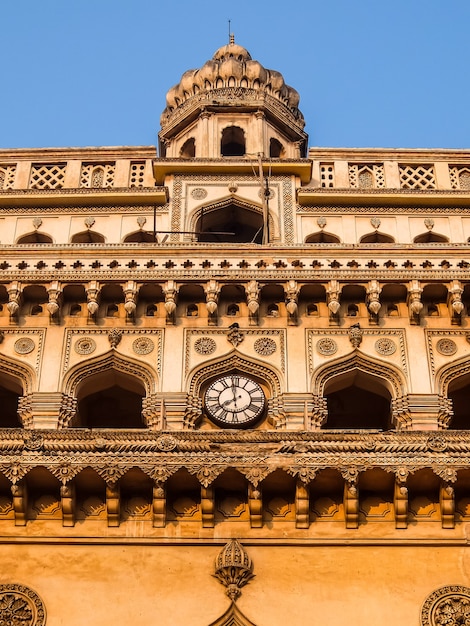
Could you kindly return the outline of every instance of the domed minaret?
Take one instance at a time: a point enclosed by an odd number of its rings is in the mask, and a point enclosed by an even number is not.
[[[264,68],[258,61],[254,60],[246,49],[236,43],[232,34],[229,44],[218,49],[211,60],[207,61],[201,69],[188,71],[183,74],[179,83],[168,91],[166,99],[167,105],[161,116],[161,130],[159,134],[160,156],[171,158],[179,157],[186,158],[254,157],[259,154],[274,158],[301,158],[306,156],[307,140],[304,118],[298,107],[300,94],[294,89],[287,85],[279,72]]]

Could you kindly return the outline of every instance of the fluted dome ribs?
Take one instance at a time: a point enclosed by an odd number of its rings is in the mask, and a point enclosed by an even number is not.
[[[299,95],[297,91],[285,83],[282,74],[276,71],[264,68],[258,61],[253,60],[249,52],[241,46],[232,42],[216,50],[211,60],[207,61],[200,70],[189,70],[184,73],[179,83],[168,91],[166,99],[166,107],[161,118],[162,128],[167,124],[178,107],[195,96],[221,89],[249,89],[263,92],[281,102],[295,119],[298,124],[304,125],[303,117],[298,108],[299,100]]]

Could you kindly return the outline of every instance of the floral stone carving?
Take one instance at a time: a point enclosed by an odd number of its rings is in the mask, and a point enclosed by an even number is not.
[[[11,626],[44,626],[46,618],[45,609],[43,603],[37,594],[32,590],[26,586],[15,584],[4,584],[0,586],[0,625]]]
[[[96,347],[96,342],[92,338],[88,337],[84,337],[76,341],[74,348],[77,353],[81,355],[85,355],[90,354],[95,351]]]
[[[194,345],[194,348],[197,353],[204,355],[208,355],[213,353],[216,349],[216,343],[213,338],[207,337],[202,337],[197,339]]]
[[[34,341],[30,338],[26,337],[22,337],[15,342],[14,346],[14,350],[19,354],[28,354],[34,350],[35,346]]]
[[[457,585],[452,585],[436,589],[426,600],[422,608],[421,617],[421,626],[456,626],[470,624],[470,588]]]
[[[276,350],[276,344],[274,340],[268,337],[261,337],[255,341],[254,346],[255,351],[260,354],[264,356],[269,356],[273,354]]]
[[[437,350],[440,354],[448,356],[455,354],[457,351],[457,347],[456,343],[452,339],[446,338],[442,338],[437,342],[436,347]]]
[[[333,339],[329,338],[322,338],[317,342],[316,347],[317,351],[321,354],[327,356],[331,355],[336,353],[337,349],[337,344]]]
[[[151,353],[154,349],[155,346],[153,341],[147,337],[140,337],[135,339],[132,345],[133,350],[136,354],[145,355]]]
[[[227,588],[226,593],[234,602],[241,594],[241,588],[249,582],[254,576],[252,572],[253,566],[250,558],[244,548],[236,539],[233,539],[226,544],[216,558],[215,565],[215,577]]]

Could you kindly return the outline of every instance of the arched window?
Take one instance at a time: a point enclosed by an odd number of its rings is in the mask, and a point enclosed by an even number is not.
[[[439,309],[437,304],[430,303],[427,307],[427,315],[431,317],[438,317],[439,315]]]
[[[274,138],[270,138],[270,157],[275,158],[281,158],[285,156],[285,151],[283,146],[280,141]]]
[[[319,312],[318,307],[316,304],[309,304],[307,307],[307,315],[310,316],[319,316]]]
[[[267,310],[267,316],[272,317],[279,317],[279,308],[277,304],[273,303],[272,303],[268,305]]]
[[[17,244],[48,244],[53,243],[52,238],[47,234],[36,231],[35,232],[25,235],[21,237],[17,240]]]
[[[156,316],[158,310],[156,305],[152,304],[151,304],[147,306],[146,311],[146,316]]]
[[[392,303],[393,304],[388,304],[387,309],[387,315],[390,316],[399,316],[399,312],[398,307],[397,305]]]
[[[33,316],[37,316],[42,314],[43,310],[42,306],[38,305],[33,305],[31,308],[31,313],[29,313]]]
[[[227,316],[238,316],[239,314],[239,306],[236,304],[229,304],[227,308]]]
[[[88,230],[74,234],[71,239],[71,243],[81,243],[79,244],[88,243],[104,243],[105,239],[104,236],[97,232]]]
[[[357,305],[355,304],[349,304],[348,307],[347,311],[347,315],[350,317],[354,317],[358,316],[359,312],[359,309]]]
[[[0,428],[21,428],[22,426],[21,421],[18,415],[18,404],[19,398],[22,394],[22,390],[14,385],[9,384],[9,381],[4,381],[0,379],[0,404],[2,408],[0,415]]]
[[[386,388],[378,384],[376,379],[372,380],[363,375],[351,376],[351,381],[344,381],[344,385],[337,389],[333,385],[331,393],[326,393],[328,416],[323,428],[328,429],[375,429],[388,430],[391,426],[391,396]]]
[[[106,317],[118,317],[119,315],[119,309],[117,305],[113,303],[107,306],[106,313]]]
[[[376,231],[365,235],[360,239],[360,243],[395,243],[394,238],[389,235]]]
[[[437,233],[431,232],[433,231],[428,231],[428,232],[421,234],[414,238],[414,243],[448,243],[448,238],[444,236]]]
[[[152,232],[145,231],[139,230],[125,236],[122,243],[157,243],[157,239]]]
[[[96,166],[98,167],[93,168],[91,175],[91,185],[89,185],[93,188],[100,188],[104,186],[104,168],[100,166]]]
[[[198,315],[198,306],[195,304],[188,304],[186,310],[186,316],[189,317],[197,317]]]
[[[79,304],[71,304],[70,309],[70,316],[80,316],[81,314],[81,305]]]
[[[196,147],[195,140],[194,138],[190,138],[185,141],[185,142],[181,148],[180,153],[180,157],[185,158],[194,158],[196,155]]]
[[[229,126],[222,131],[221,148],[221,156],[245,156],[245,138],[243,130],[239,127],[235,126]]]
[[[323,231],[319,231],[319,232],[311,234],[305,238],[305,243],[309,244],[320,243],[340,243],[340,239],[336,236],[329,233]]]

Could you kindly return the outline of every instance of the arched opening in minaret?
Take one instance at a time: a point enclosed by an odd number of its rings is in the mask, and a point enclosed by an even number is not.
[[[324,390],[327,401],[328,418],[322,428],[327,429],[370,429],[389,430],[391,426],[391,396],[385,385],[380,384],[379,379],[357,370],[350,372],[344,376],[334,377]]]
[[[308,235],[305,240],[305,243],[309,244],[324,243],[340,243],[340,239],[336,236],[322,230],[312,234]]]
[[[229,243],[261,243],[263,232],[263,219],[261,213],[256,210],[241,206],[234,202],[230,202],[227,206],[216,208],[218,209],[206,209],[201,212],[197,220],[195,229],[198,234],[198,242]]]
[[[449,239],[446,237],[437,233],[430,231],[419,235],[415,237],[413,242],[418,244],[425,243],[448,243]]]
[[[452,381],[449,385],[448,396],[452,403],[452,407],[453,415],[449,424],[449,429],[458,430],[470,430],[470,375],[463,375]]]
[[[180,157],[185,158],[194,158],[196,155],[196,148],[195,139],[193,138],[188,138],[184,143],[180,151]]]
[[[88,243],[104,243],[105,239],[103,235],[95,231],[90,230],[86,230],[75,234],[71,238],[71,243],[81,243],[79,244]]]
[[[285,151],[284,147],[281,143],[281,142],[274,138],[270,138],[270,157],[273,158],[283,158],[285,155]]]
[[[72,427],[89,428],[140,429],[146,427],[142,415],[142,399],[145,395],[144,386],[135,378],[118,371],[111,369],[89,377],[85,381],[78,395],[78,413],[72,423]]]
[[[0,428],[21,428],[22,424],[18,414],[18,405],[19,399],[23,394],[23,390],[16,380],[9,376],[3,375],[0,378],[0,405],[2,408],[0,415]]]
[[[17,240],[17,244],[46,244],[53,243],[52,238],[48,235],[41,232],[35,231],[21,237]]]
[[[245,146],[245,139],[244,132],[240,127],[234,126],[230,126],[223,129],[221,143],[221,155],[230,157],[237,156],[244,156],[246,151]]]
[[[384,233],[378,232],[380,231],[375,231],[375,232],[367,234],[361,237],[360,243],[396,243],[393,237]]]

